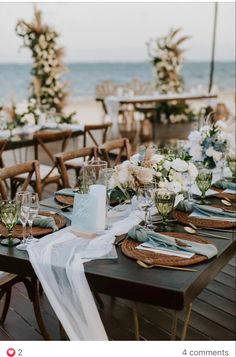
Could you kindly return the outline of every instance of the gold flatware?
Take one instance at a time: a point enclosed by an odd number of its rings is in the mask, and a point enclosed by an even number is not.
[[[196,272],[199,270],[189,268],[185,268],[172,266],[156,264],[153,264],[149,265],[140,260],[137,260],[137,264],[142,267],[148,269],[155,267],[165,268],[174,270],[187,271],[192,272]]]
[[[221,202],[226,206],[232,206],[232,203],[230,201],[223,199],[221,199]]]
[[[231,239],[223,236],[221,236],[208,233],[202,232],[201,228],[196,228],[198,227],[193,228],[193,226],[190,222],[189,224],[191,224],[191,227],[187,226],[184,227],[184,229],[187,233],[192,234],[197,234],[204,237],[210,237],[218,239],[223,239],[227,240]]]

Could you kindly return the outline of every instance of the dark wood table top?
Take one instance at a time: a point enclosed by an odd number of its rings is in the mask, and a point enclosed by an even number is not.
[[[32,146],[34,145],[34,141],[33,134],[26,134],[22,135],[14,135],[13,137],[9,138],[8,137],[8,142],[5,148],[5,150],[19,149],[20,148]],[[73,138],[84,134],[83,130],[72,130],[72,134],[71,137]],[[44,142],[49,142],[56,141],[51,139],[47,141]],[[49,131],[53,129],[51,129],[44,129]]]
[[[215,244],[219,251],[218,256],[210,260],[193,266],[198,272],[175,271],[162,268],[145,269],[139,266],[136,261],[124,256],[119,248],[117,249],[118,255],[118,259],[112,260],[96,260],[89,262],[84,265],[87,278],[92,290],[122,298],[129,299],[177,310],[182,310],[198,296],[198,295],[235,254],[236,248],[235,240],[236,236],[236,231],[232,233],[225,231],[225,233],[220,232],[219,234],[231,239],[228,240],[210,238],[206,238],[210,241]],[[29,276],[35,274],[29,261],[27,252],[19,251],[15,247],[9,248],[0,245],[0,270],[22,275]],[[179,224],[174,224],[174,230],[182,232],[184,227]]]

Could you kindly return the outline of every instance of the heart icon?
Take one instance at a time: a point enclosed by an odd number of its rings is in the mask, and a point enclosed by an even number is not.
[[[6,354],[10,357],[14,357],[16,353],[15,349],[11,348],[9,348],[6,353],[8,353]]]

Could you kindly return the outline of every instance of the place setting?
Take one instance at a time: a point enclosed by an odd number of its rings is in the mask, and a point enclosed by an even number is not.
[[[63,217],[55,213],[43,211],[40,210],[40,204],[38,194],[30,191],[21,191],[17,193],[15,200],[2,200],[0,203],[0,238],[2,238],[0,244],[10,247],[14,246],[18,249],[22,250],[26,250],[28,245],[38,242],[38,239],[44,236],[60,229],[64,227],[66,223]]]

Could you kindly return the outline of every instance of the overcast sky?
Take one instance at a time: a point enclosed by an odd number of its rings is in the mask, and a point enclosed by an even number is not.
[[[45,21],[54,26],[61,33],[60,42],[66,49],[66,61],[80,62],[87,61],[91,62],[102,61],[142,61],[148,59],[147,52],[145,44],[149,38],[165,35],[170,27],[183,27],[183,33],[193,37],[184,45],[187,49],[186,60],[209,60],[211,51],[214,3],[107,3],[38,3],[38,7],[42,10]],[[14,30],[17,19],[22,18],[26,20],[32,19],[33,13],[33,3],[0,3],[0,62],[30,62],[30,52],[26,49],[22,49],[19,53],[19,48],[23,40],[17,37]],[[235,38],[234,34],[235,20],[234,3],[219,3],[219,11],[217,33],[216,60],[233,60],[235,55]]]

